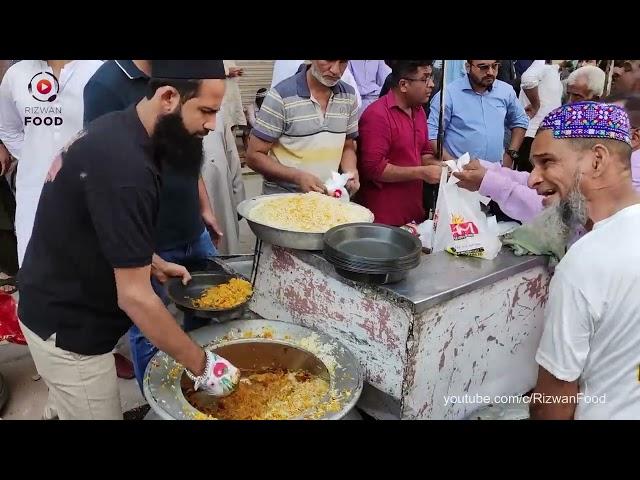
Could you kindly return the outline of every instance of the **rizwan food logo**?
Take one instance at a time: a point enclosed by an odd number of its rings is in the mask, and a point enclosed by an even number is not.
[[[477,226],[472,222],[464,222],[464,218],[462,216],[454,214],[451,221],[450,226],[452,234],[454,240],[461,240],[478,234],[479,232]]]
[[[51,72],[40,72],[32,77],[28,85],[28,90],[32,97],[39,102],[45,103],[47,105],[29,105],[25,107],[24,122],[25,127],[31,125],[58,126],[63,124],[62,109],[61,105],[48,105],[57,99],[59,91],[59,85],[58,80]]]
[[[57,97],[59,89],[59,83],[57,78],[51,72],[40,72],[32,77],[28,85],[28,90],[34,99],[41,102],[53,102]]]

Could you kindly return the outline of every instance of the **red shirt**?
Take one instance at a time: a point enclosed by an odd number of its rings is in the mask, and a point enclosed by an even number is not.
[[[396,226],[400,226],[413,221],[418,222],[424,221],[426,216],[423,204],[423,181],[417,180],[402,182],[382,182],[380,178],[388,162],[397,166],[413,167],[422,165],[421,155],[433,153],[427,134],[427,118],[422,106],[412,108],[412,117],[398,107],[393,90],[371,104],[364,112],[359,121],[358,160],[358,170],[361,181],[361,187],[357,195],[358,202],[373,212],[375,216],[375,222]]]

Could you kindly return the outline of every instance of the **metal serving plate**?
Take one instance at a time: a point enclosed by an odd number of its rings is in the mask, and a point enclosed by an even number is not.
[[[303,195],[298,193],[282,193],[284,194],[262,195],[245,200],[238,205],[237,210],[240,215],[245,218],[254,234],[263,241],[275,245],[288,248],[303,250],[322,250],[324,245],[323,240],[325,233],[316,233],[300,232],[276,228],[268,225],[257,222],[252,219],[251,212],[259,203],[265,200],[280,197],[291,197]],[[359,207],[368,212],[371,223],[374,218],[373,213],[363,207]]]
[[[355,223],[335,227],[329,230],[324,237],[325,252],[331,256],[341,258],[348,261],[365,263],[391,267],[414,261],[416,257],[419,257],[422,250],[422,246],[418,238],[399,228],[381,224]]]
[[[225,309],[207,308],[198,308],[194,306],[193,300],[198,299],[207,288],[225,283],[234,278],[238,278],[242,279],[242,277],[226,273],[191,272],[192,280],[184,286],[180,278],[172,278],[167,281],[166,286],[167,293],[169,297],[176,305],[180,310],[192,312],[199,318],[216,318],[221,321],[237,318],[243,314],[246,304],[250,301],[252,294],[243,302],[237,306]]]

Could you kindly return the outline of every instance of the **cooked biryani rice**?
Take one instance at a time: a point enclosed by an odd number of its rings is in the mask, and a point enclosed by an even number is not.
[[[227,397],[213,400],[196,394],[191,386],[184,389],[185,397],[193,407],[209,417],[222,420],[279,420],[297,417],[318,406],[323,398],[329,392],[329,385],[328,381],[303,370],[289,371],[282,369],[274,369],[241,377],[237,390]]]
[[[309,233],[324,233],[331,228],[341,224],[372,221],[372,214],[362,206],[348,202],[343,202],[335,198],[316,192],[279,197],[263,200],[250,210],[250,219],[258,223],[285,230]]]
[[[199,299],[193,300],[193,304],[196,308],[217,309],[225,309],[234,307],[246,301],[253,292],[251,283],[239,278],[233,278],[228,282],[208,288],[204,291]]]

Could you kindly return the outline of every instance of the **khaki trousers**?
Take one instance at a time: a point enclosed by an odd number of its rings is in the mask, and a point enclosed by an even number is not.
[[[81,355],[55,347],[55,333],[47,341],[42,339],[20,322],[20,326],[25,337],[37,370],[49,388],[49,398],[45,411],[44,418],[51,418],[56,413],[61,420],[122,420],[123,417],[117,380],[114,357],[111,352],[100,355]]]

